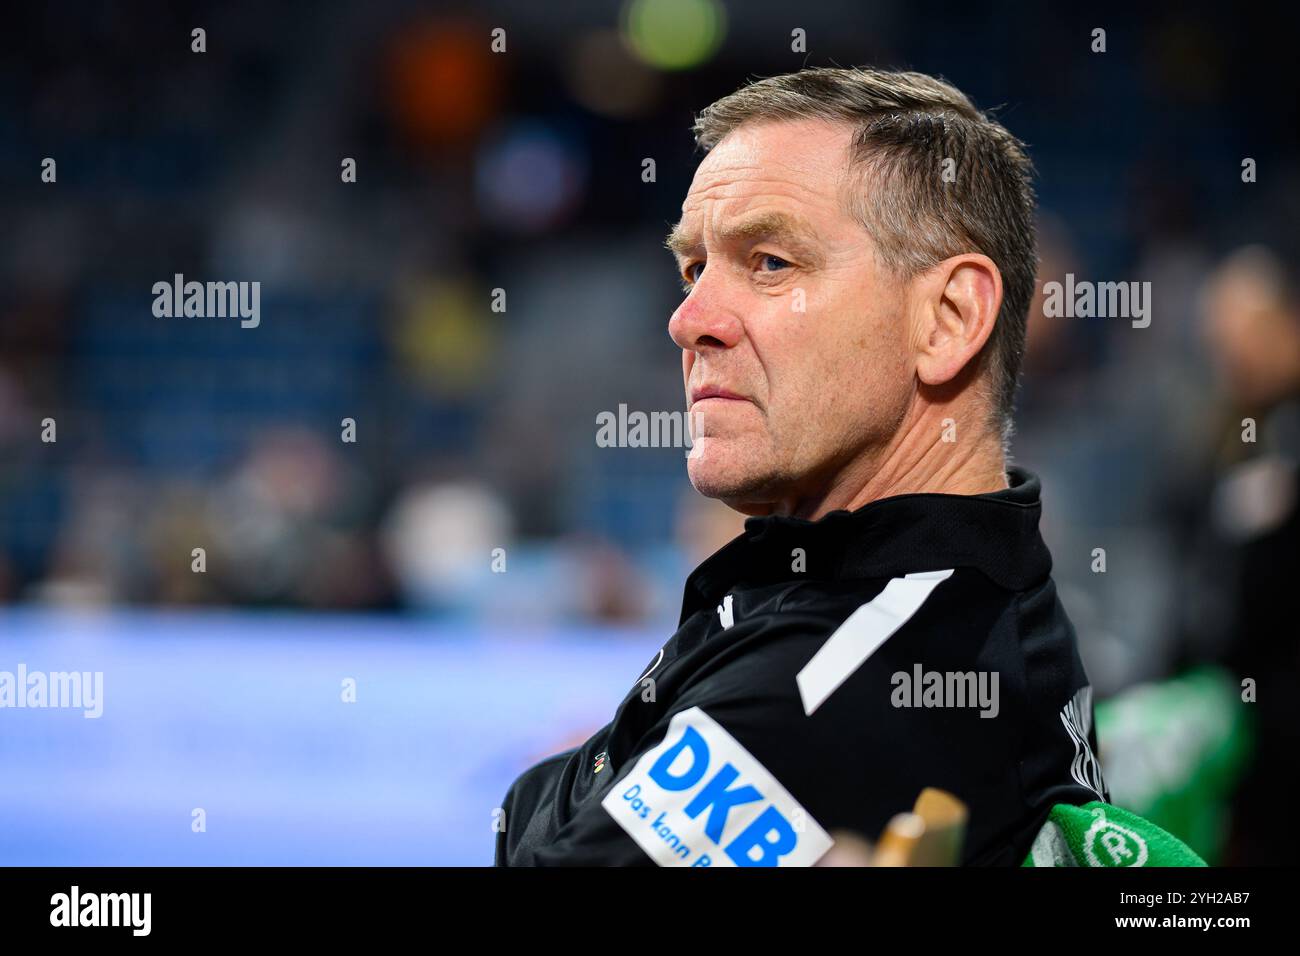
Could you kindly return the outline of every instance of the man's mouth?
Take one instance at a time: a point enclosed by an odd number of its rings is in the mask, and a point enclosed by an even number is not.
[[[729,401],[750,401],[745,396],[732,392],[724,388],[713,386],[700,386],[691,390],[691,403],[692,407],[703,401],[714,399]]]

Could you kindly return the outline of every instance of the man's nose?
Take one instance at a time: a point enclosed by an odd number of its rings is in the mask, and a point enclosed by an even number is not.
[[[669,336],[683,350],[700,352],[711,348],[732,348],[740,342],[743,336],[743,325],[738,315],[729,304],[722,285],[710,282],[706,269],[705,273],[674,312],[668,323]]]

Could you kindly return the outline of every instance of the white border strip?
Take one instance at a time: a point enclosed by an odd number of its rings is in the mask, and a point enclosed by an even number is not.
[[[953,574],[953,569],[918,572],[891,579],[878,596],[857,609],[847,618],[795,677],[806,714],[810,715],[891,636],[919,610],[937,585]]]

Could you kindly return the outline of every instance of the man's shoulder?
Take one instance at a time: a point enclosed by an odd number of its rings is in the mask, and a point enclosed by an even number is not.
[[[1047,580],[1029,593],[998,586],[973,568],[915,572],[867,585],[854,596],[850,589],[800,588],[823,594],[789,594],[776,611],[747,620],[738,616],[728,630],[710,636],[699,650],[700,660],[674,695],[674,709],[698,705],[731,728],[747,744],[775,758],[774,751],[795,753],[800,762],[841,759],[845,748],[882,756],[909,751],[959,766],[975,753],[990,764],[1017,767],[1025,747],[1049,743],[1054,732],[1066,740],[1058,715],[1087,683],[1071,628]]]
[[[999,587],[975,569],[960,568],[915,572],[865,581],[803,582],[793,584],[750,615],[743,592],[719,605],[733,615],[725,627],[717,626],[698,649],[699,663],[692,683],[707,682],[718,690],[736,689],[765,696],[791,694],[804,699],[810,714],[851,677],[865,673],[892,674],[901,664],[927,660],[956,670],[983,667],[1021,670],[1020,638],[1026,624],[1019,611],[1023,593]],[[1071,637],[1063,614],[1058,621],[1047,613],[1032,624]]]
[[[1071,734],[1058,715],[1086,683],[1071,628],[1049,579],[1023,592],[1000,586],[976,569],[957,567],[868,582],[860,588],[812,583],[788,590],[774,611],[748,619],[737,615],[729,628],[708,638],[715,645],[674,704],[675,711],[697,707],[795,795],[817,820],[874,833],[890,814],[908,806],[924,786],[937,786],[957,795],[981,817],[972,834],[972,847],[984,853],[1007,833],[1030,824],[1047,787],[1053,800],[1070,781],[1069,767],[1087,738],[1087,729]]]

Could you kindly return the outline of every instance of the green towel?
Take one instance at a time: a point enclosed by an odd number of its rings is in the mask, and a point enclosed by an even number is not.
[[[1240,682],[1223,670],[1203,666],[1173,679],[1133,687],[1096,705],[1096,731],[1100,745],[1099,754],[1111,800],[1178,837],[1211,866],[1221,858],[1228,827],[1228,806],[1252,747],[1252,705],[1242,703]]]
[[[1021,866],[1040,867],[1078,866],[1097,867],[1177,867],[1206,866],[1205,862],[1183,842],[1148,820],[1113,805],[1095,801],[1081,806],[1059,804],[1054,807]]]

